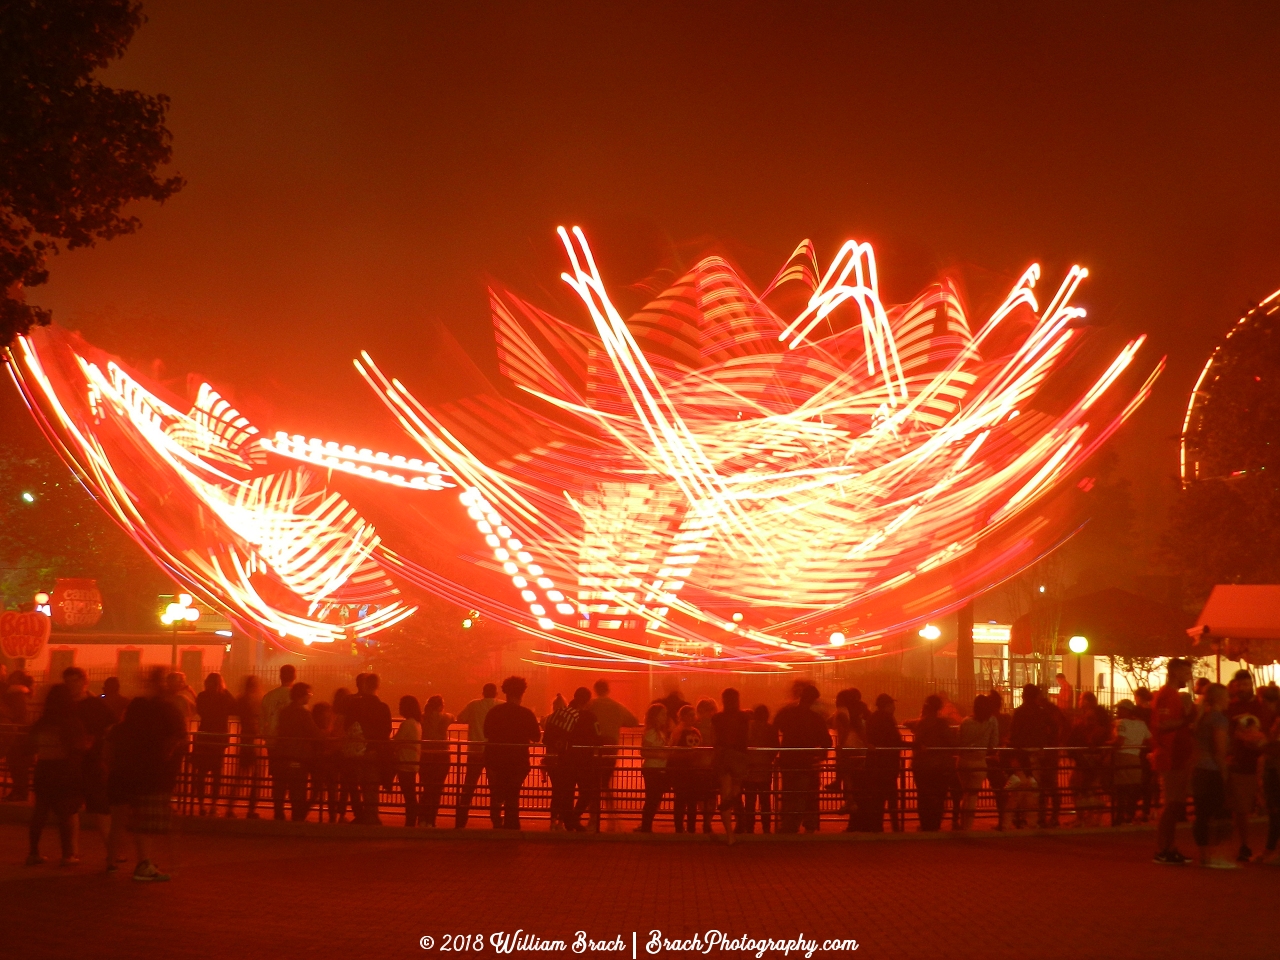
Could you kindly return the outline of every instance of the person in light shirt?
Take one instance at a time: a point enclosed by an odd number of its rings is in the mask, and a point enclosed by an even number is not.
[[[458,714],[457,721],[468,725],[467,739],[469,743],[463,784],[460,790],[457,802],[455,828],[461,829],[467,825],[472,799],[480,776],[485,767],[484,726],[488,714],[497,704],[497,685],[487,682],[482,689],[482,698],[470,701]]]
[[[601,804],[593,813],[589,829],[599,831],[599,817],[601,808],[608,814],[611,830],[617,828],[612,787],[613,775],[617,765],[618,755],[617,747],[620,742],[622,728],[639,726],[640,722],[634,714],[610,696],[610,687],[607,681],[600,679],[593,684],[595,696],[586,706],[596,717],[600,734],[604,740],[604,747],[600,752],[600,772]]]

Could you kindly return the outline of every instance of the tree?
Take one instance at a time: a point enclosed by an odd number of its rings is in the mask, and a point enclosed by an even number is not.
[[[25,302],[25,290],[48,281],[47,257],[64,245],[71,250],[138,230],[139,218],[121,212],[129,201],[147,199],[163,202],[185,184],[178,175],[158,180],[155,172],[171,159],[171,134],[164,124],[169,98],[107,87],[91,75],[122,55],[144,18],[137,0],[0,0],[0,347],[52,317],[49,311]]]
[[[154,630],[157,596],[173,590],[171,581],[124,531],[115,525],[74,476],[37,436],[27,443],[21,435],[0,447],[0,609],[30,602],[36,590],[50,590],[56,577],[83,577],[96,579],[104,598],[103,627],[127,630]]]
[[[1188,600],[1202,602],[1216,583],[1275,583],[1280,576],[1280,389],[1280,310],[1251,308],[1219,347],[1197,392],[1183,441],[1188,472],[1172,510],[1161,548],[1167,564],[1182,575]]]

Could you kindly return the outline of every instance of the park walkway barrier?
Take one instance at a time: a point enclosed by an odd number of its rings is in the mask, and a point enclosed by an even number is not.
[[[561,773],[576,783],[576,818],[584,829],[623,829],[639,825],[645,796],[642,766],[654,751],[640,749],[640,728],[623,729],[620,744],[572,748],[567,754],[547,755],[542,744],[514,745],[468,742],[462,725],[451,728],[447,741],[417,741],[423,760],[413,765],[396,760],[413,741],[244,739],[233,726],[230,734],[191,733],[181,753],[173,806],[178,814],[272,818],[279,802],[286,818],[325,822],[405,823],[407,787],[419,826],[433,819],[424,804],[439,790],[433,825],[452,828],[463,808],[474,826],[490,818],[490,769],[496,749],[528,753],[530,767],[519,792],[522,818],[550,821],[554,778]],[[1150,817],[1159,790],[1144,756],[1112,747],[1057,746],[1035,749],[913,748],[905,726],[903,748],[795,749],[751,748],[747,757],[754,830],[781,828],[787,811],[796,811],[793,823],[814,812],[825,830],[905,831],[922,828],[922,817],[937,827],[959,827],[967,811],[975,828],[1120,824]],[[667,778],[697,792],[699,826],[715,815],[719,782],[715,748],[665,748]],[[24,728],[0,727],[0,751],[4,755],[0,788],[6,795],[30,781],[30,744]],[[674,794],[667,788],[655,819],[656,830],[671,830]]]

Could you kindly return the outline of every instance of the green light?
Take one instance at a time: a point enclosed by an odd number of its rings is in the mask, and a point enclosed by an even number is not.
[[[34,503],[35,497],[32,493],[28,492],[23,492],[21,496],[24,501],[28,503]]]

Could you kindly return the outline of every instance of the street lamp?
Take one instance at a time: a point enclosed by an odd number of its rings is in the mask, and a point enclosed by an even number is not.
[[[186,622],[194,623],[200,616],[200,610],[193,605],[193,599],[191,595],[183,593],[178,595],[177,601],[169,603],[160,617],[162,624],[172,626],[173,632],[173,640],[171,650],[171,669],[177,670],[177,644],[179,624]]]
[[[932,682],[936,682],[934,659],[934,649],[933,642],[939,639],[941,635],[941,631],[938,626],[931,624],[926,624],[919,632],[919,636],[929,642],[930,658],[930,678]]]
[[[844,645],[846,641],[845,635],[839,631],[835,631],[830,634],[829,641],[830,645],[834,647],[839,647]]]
[[[1081,682],[1082,656],[1087,650],[1089,645],[1087,638],[1078,635],[1070,638],[1068,644],[1069,650],[1077,656],[1077,673],[1076,696],[1078,705],[1081,692]]]

